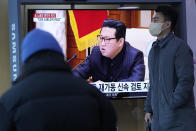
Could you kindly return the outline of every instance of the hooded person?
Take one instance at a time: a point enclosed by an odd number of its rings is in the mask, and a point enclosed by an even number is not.
[[[60,131],[64,130],[71,131],[75,131],[79,130],[84,131],[116,131],[116,117],[114,109],[110,102],[98,89],[90,85],[85,81],[72,75],[70,67],[64,60],[64,56],[58,43],[54,37],[49,33],[39,29],[35,29],[27,34],[22,44],[22,53],[21,57],[22,63],[22,69],[18,79],[14,82],[12,86],[0,99],[0,131],[17,131],[15,130],[24,131]]]

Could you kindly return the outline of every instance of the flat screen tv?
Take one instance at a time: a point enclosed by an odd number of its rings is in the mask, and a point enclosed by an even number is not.
[[[184,13],[181,9],[183,6],[183,1],[179,0],[169,1],[159,1],[155,2],[152,0],[143,0],[143,2],[133,1],[135,0],[116,2],[109,1],[107,2],[99,1],[95,2],[89,1],[79,1],[81,2],[73,1],[65,1],[67,2],[57,1],[55,2],[43,0],[44,1],[19,0],[16,2],[9,1],[10,33],[11,79],[12,82],[16,80],[21,69],[20,46],[21,42],[26,34],[30,31],[35,28],[39,28],[45,30],[49,32],[56,38],[60,45],[62,49],[65,56],[65,60],[69,63],[72,68],[76,68],[79,64],[83,62],[87,56],[91,54],[92,48],[96,45],[94,41],[97,38],[88,41],[84,47],[78,44],[85,38],[89,38],[88,34],[95,33],[99,33],[100,24],[95,22],[103,23],[104,18],[109,18],[119,20],[123,22],[127,27],[125,40],[129,42],[131,46],[143,52],[144,56],[145,72],[145,76],[144,81],[129,82],[125,82],[121,83],[110,82],[103,84],[96,84],[97,88],[98,88],[104,93],[121,92],[117,90],[123,87],[123,90],[129,92],[127,88],[127,84],[132,92],[132,98],[139,97],[145,97],[146,95],[149,82],[148,63],[148,54],[151,47],[152,43],[156,38],[150,35],[148,28],[155,9],[159,4],[166,5],[172,5],[183,13]],[[176,31],[179,36],[186,38],[182,32],[184,28],[180,27]],[[77,12],[80,15],[72,15]],[[76,28],[74,25],[73,18],[75,21]],[[96,15],[97,20],[94,19]],[[183,18],[183,14],[182,16],[179,18]]]

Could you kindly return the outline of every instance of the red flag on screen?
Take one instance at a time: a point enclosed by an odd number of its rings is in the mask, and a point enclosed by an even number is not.
[[[69,10],[70,23],[73,31],[77,46],[80,51],[88,48],[89,47],[93,46],[93,45],[97,44],[97,36],[100,32],[100,30],[102,26],[104,20],[108,18],[107,14],[107,10]]]

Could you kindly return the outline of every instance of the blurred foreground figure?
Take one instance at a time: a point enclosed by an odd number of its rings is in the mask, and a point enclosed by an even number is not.
[[[64,56],[58,43],[50,33],[37,29],[35,29],[26,36],[22,44],[22,70],[20,75],[11,88],[4,94],[0,100],[0,131],[71,131],[115,131],[116,127],[116,117],[114,109],[109,100],[96,88],[88,84],[84,80],[74,77],[68,64],[64,60]]]

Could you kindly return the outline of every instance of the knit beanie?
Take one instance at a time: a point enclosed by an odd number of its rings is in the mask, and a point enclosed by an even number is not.
[[[48,32],[38,29],[34,29],[26,35],[22,43],[22,49],[21,47],[22,52],[21,56],[22,62],[23,63],[31,56],[36,53],[43,50],[50,50],[55,51],[63,55],[64,55],[60,46],[56,39],[53,36],[53,35]]]

